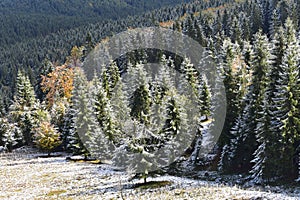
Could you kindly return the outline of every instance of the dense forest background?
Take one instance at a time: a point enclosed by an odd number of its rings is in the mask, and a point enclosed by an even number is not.
[[[169,0],[159,1],[154,0],[148,1],[127,0],[99,1],[84,1],[80,0],[64,1],[57,0],[47,1],[40,1],[28,0],[24,1],[15,0],[11,1],[1,1],[0,6],[0,25],[1,23],[0,42],[1,45],[10,45],[32,38],[40,36],[45,36],[51,33],[63,30],[66,30],[88,24],[100,22],[106,19],[110,19],[114,20],[123,18],[129,15],[138,15],[144,12],[169,5],[175,5],[179,3],[188,2],[186,1],[167,1]]]
[[[7,96],[12,97],[13,86],[16,75],[17,69],[23,68],[30,73],[31,80],[33,81],[38,77],[32,77],[33,72],[38,72],[44,60],[57,61],[62,62],[72,47],[76,45],[80,46],[84,44],[86,39],[90,39],[94,43],[98,42],[105,37],[126,29],[127,27],[134,26],[154,24],[156,12],[149,13],[142,17],[137,16],[149,10],[164,6],[171,5],[175,5],[183,1],[97,1],[92,3],[85,1],[49,1],[45,2],[35,1],[15,1],[2,1],[0,8],[0,19],[1,29],[0,33],[1,63],[0,72],[1,91]],[[120,20],[114,21],[116,19]]]
[[[118,144],[122,134],[118,130],[113,114],[107,111],[111,99],[110,91],[120,74],[116,66],[112,67],[93,82],[96,97],[94,110],[79,111],[73,108],[77,101],[85,102],[84,98],[75,100],[72,96],[73,81],[78,86],[89,85],[83,77],[76,75],[75,71],[89,51],[101,40],[114,34],[134,27],[159,26],[179,31],[191,37],[205,47],[207,55],[216,63],[216,68],[223,79],[226,91],[227,111],[223,131],[214,153],[214,157],[209,164],[209,168],[227,174],[243,174],[244,179],[259,184],[270,183],[293,182],[299,178],[300,128],[300,86],[299,80],[300,60],[299,44],[300,8],[299,1],[287,0],[247,0],[243,1],[223,0],[196,1],[180,5],[172,6],[135,16],[122,17],[116,20],[107,19],[68,30],[60,30],[44,37],[43,33],[36,38],[10,42],[6,40],[1,48],[0,66],[2,121],[1,144],[9,149],[24,145],[38,144],[43,147],[43,136],[36,133],[47,132],[54,140],[53,146],[46,146],[49,150],[61,145],[66,149],[78,153],[86,154],[87,151],[79,141],[74,122],[79,120],[74,113],[87,112],[95,112],[98,119],[88,121],[109,122],[109,127],[102,125],[108,138]],[[146,118],[150,112],[149,107],[155,100],[155,96],[148,91],[152,84],[147,83],[140,91],[142,106],[137,109],[133,106],[129,112],[131,117],[147,126],[152,123]],[[214,109],[210,103],[214,99],[209,95],[212,85],[206,85],[200,76],[198,81],[188,78],[189,83],[195,86],[196,95],[199,94],[199,114],[208,117]],[[179,111],[174,119],[166,117],[164,128],[158,132],[163,135],[176,135],[176,129],[172,126],[183,119]],[[175,63],[175,67],[181,68],[188,77],[194,77],[193,68],[188,62],[188,58],[178,60],[171,58],[166,63]],[[177,93],[162,93],[162,99],[166,98],[166,112],[182,104],[175,101]],[[139,58],[130,58],[137,72],[140,66]],[[192,160],[195,169],[204,163],[197,158]],[[197,132],[197,142],[201,141],[202,134]],[[146,144],[142,151],[151,153]],[[76,96],[84,95],[84,87]],[[53,81],[59,81],[60,85],[52,85]],[[97,12],[88,12],[93,17]],[[120,144],[118,148],[126,148]],[[24,38],[28,37],[25,30]],[[126,7],[131,4],[126,1]]]

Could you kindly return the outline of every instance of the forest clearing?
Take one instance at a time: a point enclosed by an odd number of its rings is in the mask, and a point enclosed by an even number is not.
[[[149,178],[149,181],[156,181],[165,184],[165,186],[144,188],[135,188],[136,185],[143,182],[142,180],[130,180],[132,176],[124,172],[114,170],[108,165],[101,165],[84,162],[72,162],[66,161],[66,154],[47,158],[41,156],[45,155],[28,148],[21,148],[12,153],[0,154],[1,159],[0,170],[1,187],[0,188],[0,199],[171,199],[226,199],[247,200],[270,199],[274,200],[293,199],[299,199],[300,190],[293,189],[285,190],[281,187],[251,188],[243,189],[238,186],[227,186],[213,182],[172,176],[166,175],[154,178]]]

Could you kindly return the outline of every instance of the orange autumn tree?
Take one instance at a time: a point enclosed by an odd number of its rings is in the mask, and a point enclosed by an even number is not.
[[[46,93],[46,99],[48,108],[51,108],[54,104],[54,103],[58,102],[63,99],[65,99],[69,102],[71,98],[72,94],[74,77],[74,73],[77,67],[80,67],[82,63],[81,60],[83,55],[84,47],[78,47],[76,46],[72,48],[70,56],[67,57],[67,59],[66,63],[60,66],[56,66],[54,70],[50,73],[45,76],[42,75],[41,88],[44,93]]]
[[[46,95],[46,99],[48,108],[52,107],[54,103],[60,99],[65,98],[69,101],[70,100],[73,88],[74,74],[74,68],[69,67],[66,65],[61,65],[63,66],[59,66],[55,67],[54,71],[45,76],[42,76],[41,87],[42,91],[47,94]]]

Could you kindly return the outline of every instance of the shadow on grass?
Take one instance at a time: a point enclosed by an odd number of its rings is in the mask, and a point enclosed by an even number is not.
[[[113,181],[111,182],[105,183],[104,187],[92,189],[87,189],[87,190],[71,194],[68,195],[68,197],[76,197],[78,198],[80,196],[106,194],[106,195],[113,194],[113,195],[119,197],[117,198],[121,198],[123,194],[128,194],[128,191],[133,190],[140,190],[157,189],[172,185],[174,183],[170,181],[151,181],[144,183],[123,183],[123,184],[117,181]],[[85,187],[81,187],[79,188],[83,188]]]

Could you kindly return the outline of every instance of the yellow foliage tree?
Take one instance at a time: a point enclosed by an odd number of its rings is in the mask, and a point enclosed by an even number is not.
[[[53,125],[48,122],[42,122],[38,128],[36,129],[35,140],[35,144],[40,148],[47,151],[48,152],[48,156],[50,156],[51,152],[62,143],[59,132],[55,129]]]

